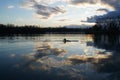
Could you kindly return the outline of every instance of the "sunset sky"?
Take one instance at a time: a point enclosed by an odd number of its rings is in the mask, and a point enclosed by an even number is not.
[[[0,24],[7,24],[24,25],[40,25],[44,27],[54,27],[68,25],[79,25],[83,26],[88,25],[94,25],[95,20],[94,16],[98,16],[106,14],[108,14],[112,11],[119,11],[120,5],[120,0],[0,0]]]

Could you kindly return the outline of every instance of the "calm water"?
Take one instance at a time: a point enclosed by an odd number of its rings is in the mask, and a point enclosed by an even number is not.
[[[45,34],[47,35],[31,36],[15,36],[3,37],[5,36],[0,37],[0,80],[120,80],[120,35],[89,35],[69,34],[60,35],[60,34],[55,35],[51,34]],[[66,37],[67,41],[65,42],[63,41]]]

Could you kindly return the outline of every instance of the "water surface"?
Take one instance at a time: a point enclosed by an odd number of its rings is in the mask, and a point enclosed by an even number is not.
[[[28,36],[4,36],[0,37],[0,80],[120,80],[120,35],[99,35],[71,34],[44,34],[46,35]],[[64,41],[65,38],[68,41]]]

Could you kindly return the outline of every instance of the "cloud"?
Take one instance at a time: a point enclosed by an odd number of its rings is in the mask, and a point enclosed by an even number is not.
[[[96,11],[100,11],[101,12],[102,11],[108,13],[109,11],[110,10],[103,8],[99,8],[101,9],[97,9]]]
[[[38,0],[29,0],[25,2],[22,4],[23,9],[24,8],[31,9],[36,11],[35,16],[38,18],[43,19],[47,19],[51,17],[51,16],[55,16],[61,13],[62,14],[63,14],[67,11],[63,8],[65,7],[59,6],[52,7],[48,5],[43,2],[40,1],[42,0],[36,1]]]
[[[120,0],[102,0],[100,1],[104,4],[107,4],[115,8],[116,9],[120,9]]]
[[[15,8],[14,7],[13,5],[9,5],[8,8],[9,9]]]
[[[62,21],[60,22],[67,21],[71,21],[68,19],[60,19],[56,21]]]
[[[101,0],[103,4],[107,4],[115,9],[115,10],[107,13],[107,14],[100,16],[95,16],[95,17],[97,21],[102,20],[109,18],[115,19],[118,18],[120,19],[120,0]]]
[[[92,23],[96,22],[95,18],[93,17],[87,17],[87,20],[83,21],[80,22],[85,22]]]
[[[112,20],[116,19],[120,19],[120,11],[119,10],[115,10],[115,11],[108,12],[107,14],[101,15],[96,15],[89,18],[87,19],[88,23],[89,21],[98,22],[102,20],[109,19],[114,19]]]
[[[74,5],[78,5],[87,3],[90,4],[95,4],[100,0],[70,0],[70,3]]]
[[[118,10],[110,12],[107,14],[103,16],[110,17],[117,17],[115,18],[120,17],[120,11]]]
[[[60,7],[59,6],[55,7],[51,7],[38,4],[36,4],[37,5],[34,5],[35,10],[36,8],[36,14],[41,16],[41,18],[47,19],[52,16],[55,15],[60,14],[58,13],[63,13],[67,12]]]
[[[87,4],[91,4],[91,5],[99,3],[100,4],[102,5],[100,6],[104,5],[108,5],[116,9],[120,8],[120,0],[69,0],[69,3],[74,5]]]

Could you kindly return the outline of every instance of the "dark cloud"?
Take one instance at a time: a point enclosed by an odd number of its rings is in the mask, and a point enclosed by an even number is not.
[[[118,10],[114,11],[112,11],[102,16],[97,17],[100,18],[105,18],[109,17],[112,18],[116,18],[120,17],[120,11]]]
[[[37,14],[42,16],[42,18],[46,18],[46,19],[53,15],[56,15],[60,13],[65,13],[66,11],[59,7],[51,7],[39,4],[35,4],[34,7],[36,11],[36,15]]]
[[[116,9],[120,9],[120,0],[102,0],[100,1],[104,4],[107,4],[115,8]]]
[[[109,10],[104,8],[100,8],[102,9],[97,9],[97,11],[103,11],[107,13],[108,11],[109,13]]]
[[[106,4],[116,9],[119,9],[120,7],[120,0],[70,0],[70,3],[74,5],[83,4],[84,3],[93,4],[100,3],[104,5],[106,5]]]
[[[93,4],[97,3],[97,0],[71,0],[70,3],[74,5],[76,5],[86,3]]]
[[[87,17],[87,20],[86,21],[82,21],[80,22],[85,22],[92,23],[96,22],[95,18],[93,17]]]
[[[60,22],[67,21],[71,21],[68,19],[60,19],[56,21],[62,21]]]
[[[104,11],[107,13],[103,15],[96,15],[89,18],[87,18],[88,23],[89,22],[93,21],[94,23],[94,20],[98,22],[101,20],[107,19],[111,18],[109,19],[118,19],[119,18],[120,20],[120,0],[101,0],[101,2],[103,5],[107,5],[105,4],[109,5],[109,6],[114,8],[114,11],[108,11],[108,9],[107,8],[103,8],[102,10],[102,8],[97,10],[98,11]]]
[[[66,10],[62,7],[59,6],[53,7],[43,4],[40,4],[40,2],[38,2],[35,0],[27,0],[26,3],[25,1],[23,5],[22,3],[22,7],[35,10],[36,12],[36,17],[43,19],[47,19],[53,15],[58,15],[56,14],[62,13],[62,14],[66,12]]]
[[[112,20],[116,19],[120,19],[120,11],[118,10],[114,11],[112,11],[106,14],[99,16],[94,16],[90,18],[88,18],[90,19],[86,21],[88,21],[93,19],[98,22],[106,19],[114,19]]]

